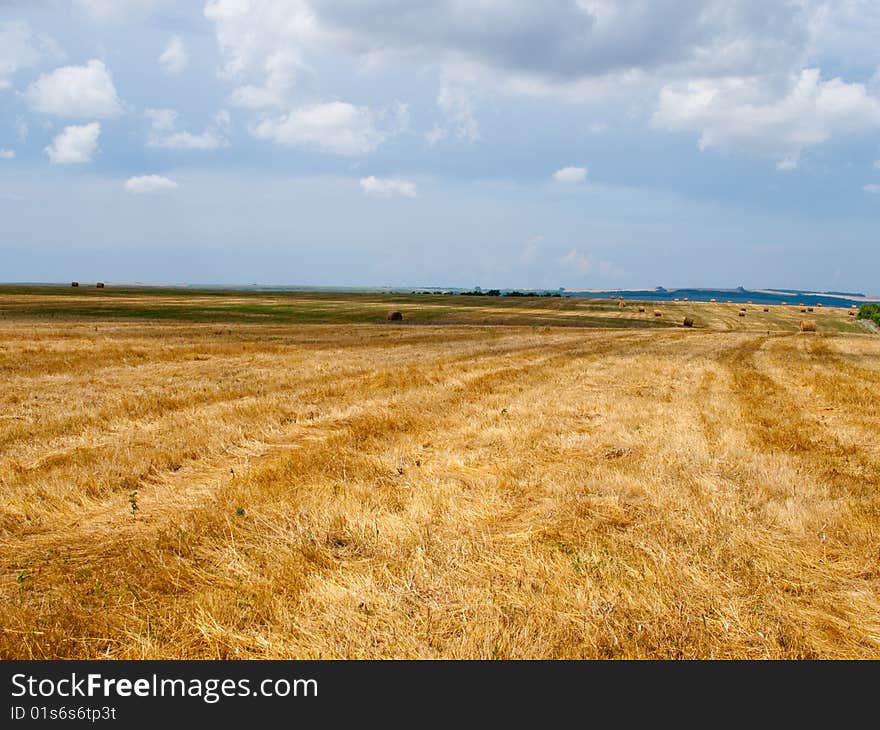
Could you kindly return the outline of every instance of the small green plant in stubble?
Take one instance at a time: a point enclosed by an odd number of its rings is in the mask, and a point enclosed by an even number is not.
[[[136,515],[139,510],[138,502],[137,500],[138,494],[137,490],[131,492],[128,496],[128,500],[131,510],[132,516],[136,516]]]

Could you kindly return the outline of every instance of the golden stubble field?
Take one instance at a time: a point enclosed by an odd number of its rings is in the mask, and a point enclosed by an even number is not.
[[[880,336],[858,332],[844,313],[820,312],[818,335],[794,333],[800,313],[756,312],[740,323],[732,305],[691,305],[700,318],[697,329],[385,324],[217,323],[31,314],[0,306],[0,658],[880,658]]]

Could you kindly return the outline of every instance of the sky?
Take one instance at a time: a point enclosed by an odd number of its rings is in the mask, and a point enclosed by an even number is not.
[[[501,0],[0,0],[0,281],[114,281],[154,283],[522,288],[776,287],[880,293],[880,4],[874,0],[546,0],[542,3]]]

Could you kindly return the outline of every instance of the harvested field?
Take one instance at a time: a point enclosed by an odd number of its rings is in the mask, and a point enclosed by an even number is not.
[[[880,340],[834,307],[815,311],[818,334],[802,337],[798,307],[770,307],[740,320],[736,304],[663,303],[663,320],[613,302],[436,297],[116,292],[106,289],[0,292],[0,596],[0,658],[877,658],[880,644]],[[403,312],[403,323],[386,323],[390,310]]]

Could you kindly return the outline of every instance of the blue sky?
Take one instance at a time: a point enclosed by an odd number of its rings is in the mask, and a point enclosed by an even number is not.
[[[494,0],[216,0],[182,3],[160,0],[0,0],[0,281],[94,280],[193,283],[608,288],[666,286],[771,286],[880,292],[880,4],[866,0],[772,2],[604,0],[535,3]]]

